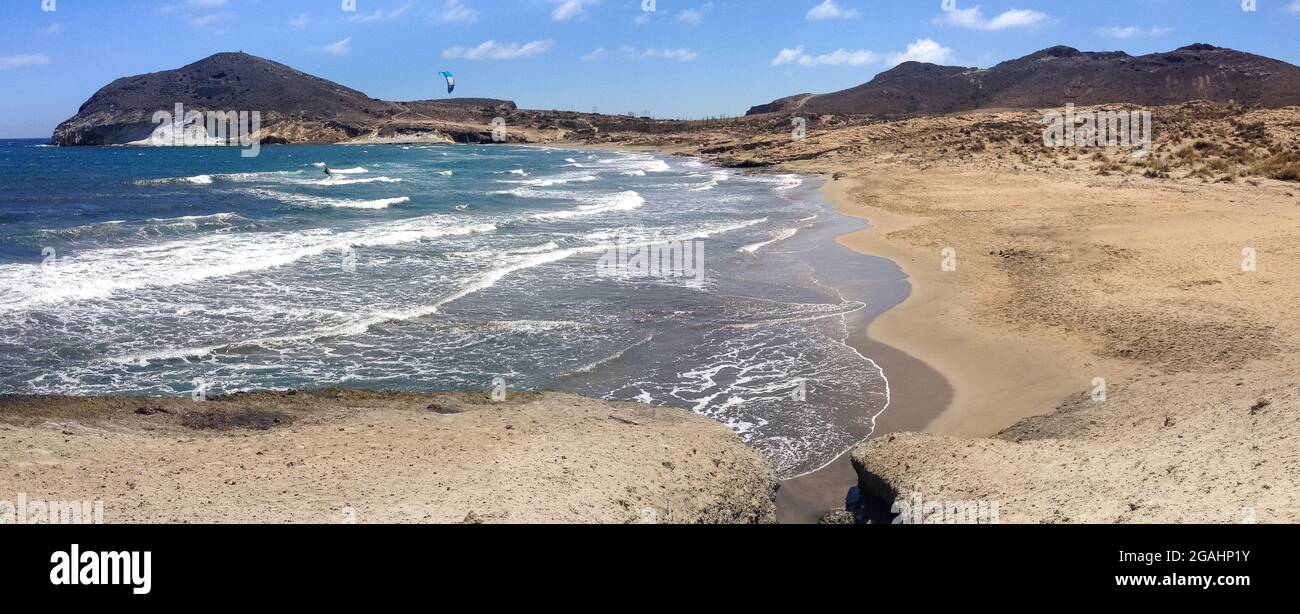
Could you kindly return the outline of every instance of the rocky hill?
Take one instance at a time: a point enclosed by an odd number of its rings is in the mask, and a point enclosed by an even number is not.
[[[178,102],[188,111],[258,111],[262,114],[263,142],[336,142],[365,137],[382,138],[417,129],[438,140],[472,140],[491,135],[485,125],[494,116],[516,110],[514,102],[489,99],[432,100],[404,103],[379,100],[361,92],[246,53],[220,53],[178,69],[118,79],[96,92],[80,109],[77,115],[58,126],[52,138],[55,145],[105,145],[130,143],[148,138],[157,126],[151,121],[155,112],[173,110]]]
[[[1131,56],[1123,52],[1084,52],[1065,46],[1052,47],[987,69],[955,67],[909,61],[882,73],[865,85],[829,94],[792,96],[750,109],[749,115],[778,112],[821,114],[908,115],[939,114],[984,109],[1057,107],[1069,102],[1081,105],[1123,103],[1156,106],[1203,100],[1269,108],[1300,105],[1300,67],[1274,59],[1199,43],[1165,53]]]

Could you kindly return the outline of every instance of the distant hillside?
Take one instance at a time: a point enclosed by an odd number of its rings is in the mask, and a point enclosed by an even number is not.
[[[1300,67],[1281,61],[1211,45],[1196,44],[1173,51],[1134,57],[1122,52],[1083,52],[1064,46],[1054,47],[986,69],[942,66],[909,61],[880,74],[867,84],[831,94],[793,96],[750,109],[749,115],[778,112],[891,115],[939,114],[989,108],[1036,108],[1061,106],[1070,101],[1080,105],[1126,103],[1153,106],[1177,104],[1197,100],[1238,103],[1246,106],[1273,108],[1300,104]]]
[[[367,136],[382,138],[415,130],[435,132],[446,123],[486,123],[496,113],[516,110],[513,102],[487,99],[432,100],[409,103],[387,102],[272,61],[242,53],[220,53],[181,68],[173,70],[117,79],[97,92],[81,107],[77,115],[58,126],[52,138],[57,145],[102,145],[127,143],[147,139],[156,126],[151,119],[157,111],[170,111],[180,102],[189,111],[260,111],[268,142],[336,142]],[[462,127],[441,132],[448,141],[477,138]]]

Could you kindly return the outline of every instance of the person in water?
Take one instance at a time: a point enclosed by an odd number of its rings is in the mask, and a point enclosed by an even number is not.
[[[332,172],[329,168],[328,166],[325,166],[323,170],[324,174],[328,176],[328,177],[332,177],[333,176]]]

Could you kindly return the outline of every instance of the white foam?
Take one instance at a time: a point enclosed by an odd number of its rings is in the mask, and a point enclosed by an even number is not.
[[[141,180],[134,182],[137,185],[145,186],[154,185],[183,184],[202,185],[208,185],[214,182],[213,176],[209,175],[198,175],[190,177],[168,178]]]
[[[146,246],[100,249],[60,258],[50,265],[28,264],[0,265],[0,286],[9,290],[0,296],[0,312],[24,310],[74,301],[101,299],[143,288],[162,286],[177,286],[204,280],[281,267],[303,259],[353,247],[375,247],[399,245],[439,237],[491,232],[497,229],[494,224],[472,224],[463,219],[437,215],[366,226],[352,231],[336,233],[326,228],[295,232],[217,234]]]
[[[545,220],[566,219],[634,210],[642,207],[646,201],[637,191],[626,191],[620,193],[599,197],[589,204],[580,206],[572,210],[533,215],[533,219]],[[591,200],[587,197],[579,197],[580,200]]]
[[[239,214],[232,212],[224,212],[210,215],[182,216],[171,218],[153,218],[149,219],[150,222],[164,224],[183,224],[210,221],[228,221],[240,218]]]
[[[177,184],[210,185],[216,182],[240,182],[263,181],[301,174],[301,171],[273,171],[271,172],[237,173],[223,174],[204,174],[187,177],[178,177],[136,180],[133,184],[144,186]]]
[[[711,178],[707,182],[693,189],[693,191],[708,191],[718,187],[721,183],[730,180],[730,174],[724,171],[714,171],[709,177]],[[694,176],[702,176],[700,175],[691,175]]]
[[[319,180],[304,182],[308,185],[321,186],[334,186],[364,184],[375,183],[399,183],[403,180],[399,178],[379,177],[374,177],[370,178],[350,179],[328,178]]]
[[[780,242],[793,237],[798,233],[799,228],[791,228],[783,230],[775,235],[770,240],[743,247],[736,251],[740,253],[754,254],[764,247]]]
[[[390,322],[412,320],[437,314],[444,306],[494,286],[512,273],[564,260],[577,255],[606,253],[616,244],[604,243],[589,246],[554,250],[536,253],[470,278],[455,291],[430,304],[398,309],[382,310],[363,315],[352,322],[336,326],[321,328],[299,334],[242,341],[219,346],[172,349],[115,357],[110,361],[131,364],[144,361],[207,356],[226,348],[255,345],[264,347],[334,337],[345,337],[359,335],[378,325]],[[700,229],[665,239],[664,241],[690,241],[726,233],[767,222],[767,218],[762,218]]]
[[[410,197],[403,197],[369,200],[358,200],[338,199],[290,193],[264,189],[244,189],[239,192],[259,198],[278,201],[283,203],[318,208],[347,208],[377,210],[387,208],[393,205],[409,203]]]
[[[565,185],[571,183],[582,183],[598,181],[600,179],[593,175],[562,175],[556,177],[531,179],[527,180],[503,181],[500,183],[510,183],[538,187],[552,187],[558,185]]]

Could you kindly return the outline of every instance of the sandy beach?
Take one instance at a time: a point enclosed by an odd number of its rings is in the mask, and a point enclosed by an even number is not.
[[[513,394],[498,404],[483,394],[420,394],[330,390],[313,392],[245,394],[200,403],[189,399],[131,398],[0,397],[0,460],[6,467],[4,502],[20,492],[35,500],[103,500],[106,523],[299,523],[322,524],[427,523],[515,524],[764,523],[774,521],[775,474],[767,461],[720,424],[690,412],[631,403],[608,403],[565,394]]]
[[[886,441],[866,446],[861,456],[885,467],[892,481],[961,495],[1004,493],[1029,508],[1047,487],[1016,492],[1017,482],[970,474],[983,462],[963,451],[960,465],[937,461],[988,437],[1024,441],[1024,429],[1047,430],[1068,459],[1095,445],[1091,459],[1141,442],[1154,455],[1165,447],[1194,457],[1216,445],[1218,428],[1160,433],[1106,431],[1104,446],[1098,432],[1079,427],[1080,414],[1094,415],[1083,423],[1157,420],[1176,425],[1178,412],[1203,423],[1220,408],[1173,407],[1169,386],[1191,387],[1207,399],[1219,393],[1258,421],[1262,408],[1277,409],[1279,373],[1294,373],[1296,323],[1284,315],[1300,300],[1295,282],[1298,191],[1294,183],[1261,179],[1225,183],[1099,174],[1095,168],[1008,169],[991,156],[955,164],[854,160],[832,154],[818,164],[798,162],[789,165],[839,176],[825,190],[843,213],[869,218],[874,228],[839,239],[846,247],[895,260],[907,273],[914,291],[905,303],[874,320],[867,335],[933,370],[953,391],[892,408],[877,436],[909,430],[930,433],[923,455],[913,445]],[[1247,501],[1272,499],[1273,520],[1293,520],[1297,514],[1294,494],[1277,499],[1278,490],[1295,492],[1296,442],[1242,433],[1228,459],[1169,469],[1211,481],[1231,465],[1245,478],[1230,490],[1193,493],[1183,478],[1159,480],[1187,487],[1187,501],[1162,507],[1137,504],[1101,518],[1076,511],[1075,521],[1233,521]],[[1152,488],[1150,475],[1113,468],[1104,471],[1113,500],[1141,499],[1142,488]],[[1075,478],[1052,486],[1085,498],[1091,476]],[[1072,514],[1041,511],[1015,516],[1021,522],[1052,521]],[[886,370],[895,385],[917,380],[916,372],[894,366]],[[1243,250],[1250,248],[1265,262],[1256,271],[1242,271]],[[841,485],[851,474],[838,466],[820,480]],[[943,271],[944,249],[956,250],[956,271]],[[1024,446],[1013,445],[990,453],[1015,458]],[[1104,380],[1105,402],[1079,402],[1093,397]],[[1268,458],[1251,467],[1244,457],[1256,455]]]
[[[1244,167],[1224,174],[1220,158],[1201,156],[1196,135],[1228,128],[1273,134],[1272,148],[1296,148],[1296,110],[1197,115],[1157,143],[1153,160],[1137,160],[1113,149],[1088,155],[1021,147],[1037,130],[1032,112],[990,113],[828,127],[801,141],[771,138],[769,120],[669,136],[631,133],[599,142],[555,142],[562,146],[649,150],[703,157],[723,165],[818,175],[825,178],[824,194],[843,214],[867,219],[872,227],[836,239],[843,247],[894,261],[908,277],[911,294],[847,341],[859,352],[877,362],[890,380],[891,401],[872,439],[822,470],[781,484],[773,509],[763,507],[766,470],[752,453],[733,467],[740,477],[701,465],[692,480],[653,476],[709,495],[702,504],[686,491],[647,501],[677,522],[766,521],[810,523],[845,507],[855,485],[876,502],[917,491],[938,499],[999,501],[1006,522],[1235,522],[1245,515],[1263,522],[1300,520],[1300,448],[1294,438],[1300,394],[1292,383],[1300,358],[1293,343],[1300,325],[1290,314],[1300,303],[1300,186]],[[607,509],[612,493],[646,481],[653,467],[681,466],[676,453],[637,459],[620,457],[618,436],[599,435],[589,474],[573,478],[586,488],[567,510],[531,512],[526,498],[498,521],[634,522],[630,508]],[[78,404],[65,399],[11,403],[4,450],[13,458],[69,444],[87,427],[31,418]],[[469,470],[460,478],[478,485],[446,511],[420,518],[370,511],[378,520],[449,522],[486,508],[503,484],[486,485]],[[130,518],[143,521],[208,521],[194,500],[177,507],[152,509]],[[591,435],[580,418],[565,436],[563,450]],[[411,416],[397,412],[366,420],[405,429]],[[324,440],[329,430],[295,428],[303,446]],[[740,444],[720,427],[710,430],[720,451]],[[210,454],[202,439],[184,438],[196,462]],[[322,521],[281,506],[271,513],[297,520]],[[325,403],[332,416],[344,416],[358,404]],[[737,497],[748,503],[718,515],[717,503]],[[52,482],[23,484],[36,492],[68,486]],[[536,431],[555,442],[555,426],[543,420]],[[669,443],[682,432],[666,428],[654,435]],[[318,484],[321,494],[341,487],[326,480]],[[684,420],[686,430],[717,426]],[[630,469],[612,474],[599,468],[625,465]],[[95,425],[85,435],[106,436]],[[394,482],[389,497],[406,487]]]

